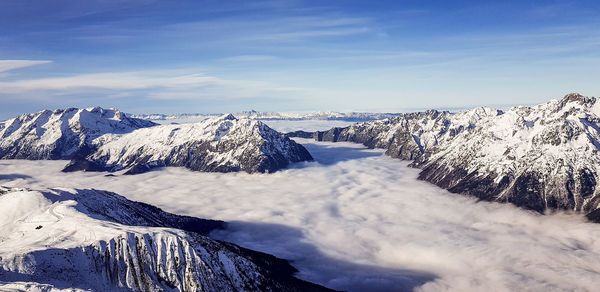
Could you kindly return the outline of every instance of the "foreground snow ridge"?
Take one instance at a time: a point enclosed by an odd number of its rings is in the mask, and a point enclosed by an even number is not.
[[[0,225],[3,231],[0,242],[0,290],[66,288],[103,291],[124,290],[159,291],[327,291],[322,287],[292,277],[296,270],[285,261],[269,255],[245,249],[230,243],[213,240],[203,235],[213,229],[223,227],[223,222],[200,219],[170,214],[149,205],[133,202],[113,193],[96,190],[50,189],[35,190],[0,187]]]

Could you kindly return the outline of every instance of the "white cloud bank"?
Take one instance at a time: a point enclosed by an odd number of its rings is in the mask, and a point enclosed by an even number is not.
[[[334,288],[355,291],[375,290],[382,291],[412,290],[433,291],[595,291],[600,283],[600,224],[587,223],[581,216],[562,214],[541,216],[509,205],[483,202],[450,193],[416,179],[418,170],[407,167],[405,162],[385,157],[380,150],[368,150],[358,145],[341,143],[333,144],[302,140],[318,161],[298,165],[294,168],[267,175],[197,173],[179,168],[170,168],[133,176],[104,177],[105,173],[58,173],[65,161],[0,161],[0,184],[15,186],[57,186],[106,189],[117,192],[131,199],[153,204],[175,213],[233,221],[230,229],[214,235],[220,238],[293,260],[302,278]]]

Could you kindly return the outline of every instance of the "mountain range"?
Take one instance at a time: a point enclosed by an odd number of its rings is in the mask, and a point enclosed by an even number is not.
[[[344,128],[333,128],[327,131],[311,132],[298,131],[286,134],[290,137],[314,138],[319,141],[344,141],[360,143],[372,148],[384,148],[389,156],[405,160],[412,160],[411,166],[422,169],[419,178],[435,184],[452,192],[470,195],[489,201],[508,202],[524,208],[542,212],[549,210],[566,210],[585,213],[593,220],[600,220],[600,189],[597,184],[600,167],[600,103],[597,98],[568,93],[565,97],[530,107],[520,106],[504,111],[483,107],[454,113],[434,110],[403,114],[397,117],[354,124]]]
[[[355,122],[383,119],[401,115],[398,113],[380,113],[358,112],[326,112],[296,113],[270,112],[260,112],[253,110],[234,113],[233,115],[239,118],[262,120],[332,120],[357,121]],[[127,115],[133,118],[143,119],[157,121],[197,120],[207,118],[222,116],[223,114],[198,114],[133,114]]]
[[[295,162],[312,160],[311,156],[303,147],[259,121],[247,119],[238,119],[231,115],[226,115],[205,119],[197,123],[181,125],[159,125],[147,120],[132,118],[115,109],[104,109],[96,107],[83,109],[47,110],[32,114],[25,114],[0,123],[0,159],[72,159],[63,171],[117,171],[124,170],[128,174],[144,172],[156,167],[167,166],[181,166],[197,171],[228,172],[236,171],[255,172],[273,172]]]

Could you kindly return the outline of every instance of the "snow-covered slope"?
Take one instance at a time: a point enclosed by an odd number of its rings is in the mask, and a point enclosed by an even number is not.
[[[455,192],[465,193],[486,199],[508,202],[531,209],[542,211],[548,208],[589,212],[595,210],[600,202],[600,189],[596,187],[598,174],[600,176],[600,156],[597,152],[600,148],[600,104],[597,99],[571,94],[560,100],[555,100],[533,107],[516,107],[499,116],[479,121],[478,126],[458,136],[449,143],[441,144],[415,164],[423,169],[420,177]]]
[[[65,171],[84,170],[118,171],[124,169],[129,169],[127,173],[132,174],[146,171],[154,167],[167,166],[180,166],[199,171],[229,172],[233,171],[260,172],[272,172],[285,167],[290,163],[311,160],[311,155],[303,147],[259,121],[244,119],[237,119],[231,115],[225,115],[217,118],[208,118],[197,123],[177,125],[164,125],[143,129],[120,135],[104,135],[93,141],[100,147],[95,152],[82,159],[75,159],[66,167]]]
[[[113,193],[96,190],[50,189],[34,190],[0,187],[0,225],[3,231],[0,235],[0,290],[65,289],[108,291],[324,291],[328,289],[292,277],[296,270],[285,261],[269,255],[245,249],[230,243],[213,240],[199,233],[176,228],[188,227],[204,229],[205,233],[216,227],[222,226],[220,222],[173,215],[151,206],[130,201]]]
[[[0,159],[68,159],[78,155],[84,155],[93,148],[92,141],[98,137],[107,133],[113,133],[120,134],[130,132],[136,129],[153,126],[156,124],[146,120],[131,118],[115,109],[104,109],[96,107],[83,109],[67,108],[69,109],[51,111],[47,110],[31,114],[24,114],[17,117],[0,123]]]
[[[473,195],[483,199],[512,203],[533,210],[559,209],[579,211],[589,213],[598,208],[600,201],[600,188],[596,187],[600,171],[600,102],[594,97],[589,98],[576,94],[569,94],[563,98],[532,107],[515,107],[505,112],[487,108],[479,108],[456,113],[432,111],[407,114],[391,119],[359,123],[346,128],[337,128],[312,134],[317,140],[334,141],[349,141],[362,143],[370,147],[385,148],[390,156],[414,161],[412,165],[424,169],[419,177],[454,192]],[[291,136],[310,135],[310,133],[292,133]]]
[[[357,112],[350,112],[346,113],[338,112],[322,112],[300,113],[268,112],[259,112],[252,110],[232,114],[239,118],[265,120],[336,120],[359,121],[365,121],[389,118],[401,115],[396,113],[379,113]],[[175,114],[171,115],[161,114],[132,114],[128,116],[135,118],[159,121],[171,120],[175,120],[179,121],[184,120],[198,120],[206,118],[221,116],[217,114]]]

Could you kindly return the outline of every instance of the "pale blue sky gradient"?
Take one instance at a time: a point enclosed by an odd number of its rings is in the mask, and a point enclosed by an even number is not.
[[[572,92],[593,96],[600,92],[600,5],[597,1],[197,1],[9,1],[0,1],[0,118],[47,108],[96,106],[113,107],[132,113],[229,112],[253,109],[261,111],[380,111],[391,112],[429,108],[468,107],[481,105],[534,104]]]

